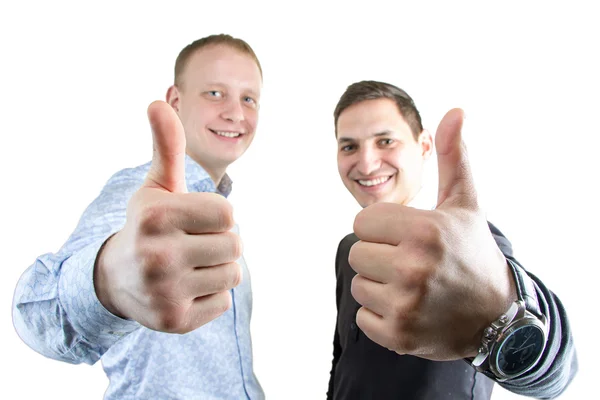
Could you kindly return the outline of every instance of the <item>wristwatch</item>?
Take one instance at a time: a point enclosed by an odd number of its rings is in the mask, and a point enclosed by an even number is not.
[[[513,303],[510,308],[489,326],[484,331],[480,348],[477,356],[473,359],[472,364],[477,370],[497,381],[501,382],[520,376],[533,368],[539,361],[544,351],[547,342],[549,322],[541,311],[535,288],[531,279],[519,265],[507,258],[508,263],[515,279],[518,296],[518,300]]]

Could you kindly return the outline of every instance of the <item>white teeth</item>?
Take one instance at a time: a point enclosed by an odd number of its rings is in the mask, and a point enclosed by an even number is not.
[[[388,177],[383,177],[375,179],[369,180],[358,180],[359,184],[365,186],[374,186],[385,182],[390,179],[390,176],[386,176]]]
[[[240,136],[242,134],[235,132],[230,132],[218,131],[214,131],[217,135],[226,137],[233,138]]]

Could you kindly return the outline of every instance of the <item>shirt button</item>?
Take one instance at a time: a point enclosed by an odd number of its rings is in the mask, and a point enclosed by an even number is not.
[[[350,326],[351,330],[356,330],[357,326],[353,321]]]

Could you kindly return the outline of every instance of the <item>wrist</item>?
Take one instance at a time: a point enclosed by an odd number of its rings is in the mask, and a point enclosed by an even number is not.
[[[515,301],[519,300],[519,297],[514,275],[509,262],[506,257],[502,253],[502,266],[501,270],[503,279],[500,281],[503,282],[502,290],[500,291],[501,295],[497,304],[491,315],[493,319],[496,319],[500,314],[508,309]]]
[[[501,252],[498,264],[499,266],[494,270],[498,272],[491,276],[491,287],[486,298],[485,308],[481,318],[478,324],[478,329],[471,342],[471,346],[465,354],[465,358],[474,358],[479,352],[482,337],[486,328],[503,313],[510,308],[513,303],[519,299],[517,288],[513,274],[509,262]]]
[[[506,257],[499,251],[501,258],[499,262],[499,267],[495,270],[499,273],[493,277],[494,287],[494,296],[489,296],[490,301],[487,308],[488,312],[486,316],[485,326],[487,326],[500,315],[510,308],[513,303],[519,299],[517,287],[512,269]]]
[[[107,238],[100,248],[98,252],[94,266],[93,278],[96,295],[101,304],[111,313],[116,316],[125,319],[127,318],[117,307],[111,292],[111,288],[115,286],[110,283],[110,271],[108,267],[111,258],[110,254],[117,236],[118,232]]]
[[[541,312],[537,299],[536,290],[530,279],[520,266],[507,258],[507,263],[513,276],[513,281],[517,295],[517,300],[511,304],[510,308],[494,321],[485,329],[479,351],[471,363],[477,370],[498,381],[504,381],[521,376],[535,367],[541,358],[547,344],[549,321]]]

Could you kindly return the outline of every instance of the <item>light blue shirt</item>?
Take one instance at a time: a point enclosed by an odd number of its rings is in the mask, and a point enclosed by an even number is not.
[[[48,357],[75,364],[82,363],[93,364],[100,359],[110,382],[104,398],[108,400],[117,399],[200,399],[204,400],[223,399],[264,399],[263,391],[253,372],[250,327],[252,303],[250,276],[243,257],[237,262],[242,266],[243,280],[232,292],[233,305],[226,313],[192,332],[183,335],[162,333],[145,328],[135,321],[122,319],[108,312],[99,301],[95,293],[93,281],[93,267],[99,249],[105,240],[124,226],[126,219],[126,206],[131,196],[142,185],[150,165],[148,164],[123,170],[112,176],[96,199],[88,206],[71,236],[57,253],[41,255],[24,273],[17,284],[13,306],[13,321],[20,338],[36,351]],[[186,181],[189,192],[218,192],[227,197],[231,190],[231,182],[226,174],[218,189],[206,171],[186,155]],[[82,393],[82,398],[90,398],[90,393]]]

